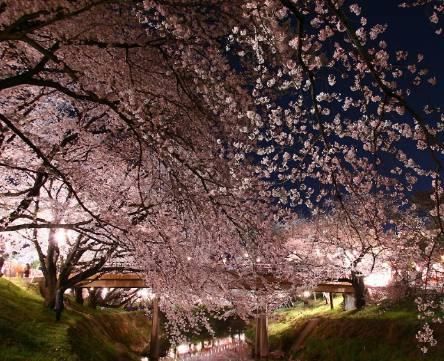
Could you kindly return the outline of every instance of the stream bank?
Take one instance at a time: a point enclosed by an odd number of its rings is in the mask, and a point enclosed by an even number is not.
[[[0,360],[5,361],[132,361],[140,360],[140,354],[148,345],[150,333],[150,322],[142,312],[127,312],[119,310],[96,310],[70,302],[67,306],[61,321],[56,323],[54,313],[43,305],[43,299],[34,289],[28,289],[18,280],[7,280],[0,277]]]

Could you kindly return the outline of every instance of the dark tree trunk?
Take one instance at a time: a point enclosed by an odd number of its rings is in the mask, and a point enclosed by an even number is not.
[[[352,272],[352,285],[354,289],[355,295],[355,305],[357,309],[361,309],[365,306],[366,302],[365,297],[365,291],[364,278],[361,274],[356,272]]]
[[[1,270],[5,262],[5,260],[3,256],[0,256],[0,277],[4,276],[3,275],[3,272],[2,274]]]
[[[76,303],[83,305],[84,304],[83,293],[83,288],[78,288],[77,286],[75,289],[74,287],[75,299]]]
[[[54,307],[56,314],[56,320],[59,321],[64,308],[64,290],[60,288],[56,291],[55,303],[55,307]]]
[[[57,271],[57,263],[59,252],[55,239],[55,232],[52,228],[48,240],[48,247],[47,256],[45,260],[45,270],[44,274],[46,291],[45,289],[45,303],[49,308],[54,309],[56,302],[56,293],[58,288]]]
[[[45,280],[45,286],[44,293],[45,305],[51,309],[54,309],[56,303],[57,281],[55,273],[54,275],[48,275]]]
[[[89,289],[88,306],[94,309],[98,308],[97,307],[98,299],[99,295],[98,294],[98,290],[94,289],[90,290]]]

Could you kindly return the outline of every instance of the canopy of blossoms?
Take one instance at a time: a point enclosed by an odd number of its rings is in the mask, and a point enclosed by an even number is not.
[[[44,266],[45,278],[52,278],[53,289],[73,287],[80,277],[130,266],[142,272],[157,294],[163,295],[162,308],[178,322],[199,303],[213,309],[224,307],[245,316],[264,306],[273,309],[293,295],[295,288],[327,279],[365,275],[387,264],[400,275],[410,270],[413,262],[427,292],[443,251],[443,116],[440,103],[421,101],[437,85],[437,75],[426,67],[427,58],[419,51],[400,49],[385,35],[391,24],[372,23],[364,14],[365,1],[325,0],[202,0],[150,0],[6,1],[0,9],[0,229],[6,241],[17,246],[30,241]],[[441,41],[440,18],[444,5],[427,0],[399,2],[399,9],[424,7],[430,10],[431,41]],[[59,230],[67,231],[65,249],[56,241]],[[413,197],[425,184],[427,189],[420,200]]]

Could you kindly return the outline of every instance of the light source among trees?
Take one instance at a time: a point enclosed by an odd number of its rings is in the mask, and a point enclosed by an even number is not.
[[[27,2],[6,1],[0,12],[0,46],[3,65],[0,70],[0,232],[34,244],[46,279],[46,302],[61,311],[64,291],[88,276],[115,269],[116,259],[136,266],[153,284],[154,291],[170,297],[161,304],[172,318],[185,317],[170,306],[176,303],[189,312],[199,301],[215,307],[229,302],[239,313],[248,314],[255,299],[272,305],[275,292],[232,291],[233,278],[245,278],[252,272],[260,275],[257,258],[273,264],[277,276],[297,275],[297,282],[313,283],[322,279],[348,277],[355,284],[360,307],[364,305],[362,275],[369,274],[381,263],[387,262],[398,277],[408,273],[413,261],[426,276],[420,279],[424,291],[430,291],[432,265],[440,260],[443,246],[442,199],[443,130],[441,106],[419,101],[421,92],[432,92],[437,77],[425,69],[424,55],[397,49],[385,37],[387,25],[371,23],[364,15],[360,4],[334,0],[181,1],[44,0]],[[430,184],[431,194],[421,212],[411,196],[420,182]],[[441,9],[427,1],[408,4],[433,6],[430,21],[439,28]],[[58,234],[67,231],[63,253]],[[292,211],[305,215],[294,223]],[[397,238],[394,229],[405,235]],[[184,289],[192,295],[185,299]]]

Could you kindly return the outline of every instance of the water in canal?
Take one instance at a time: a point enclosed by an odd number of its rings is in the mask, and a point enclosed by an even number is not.
[[[171,349],[166,357],[161,358],[160,361],[186,360],[193,361],[246,361],[251,360],[251,351],[246,342],[245,341],[245,337],[243,334],[233,337],[219,338],[215,339],[211,342],[197,343],[199,344],[185,343],[181,344],[176,347]],[[142,358],[142,361],[148,361],[148,358]]]

